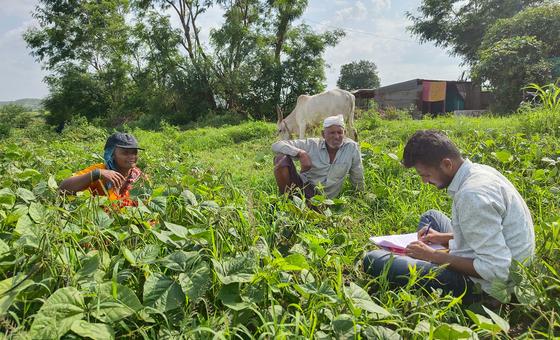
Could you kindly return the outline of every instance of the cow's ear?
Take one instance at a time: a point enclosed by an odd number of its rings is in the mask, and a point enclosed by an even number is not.
[[[283,119],[283,113],[281,108],[279,104],[277,104],[276,107],[278,122],[280,123]]]

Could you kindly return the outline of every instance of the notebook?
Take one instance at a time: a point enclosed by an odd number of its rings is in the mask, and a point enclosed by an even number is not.
[[[370,237],[370,241],[371,241],[378,246],[393,252],[397,253],[404,254],[406,249],[407,245],[417,240],[417,233],[411,233],[407,234],[391,235],[384,236]],[[427,245],[436,250],[443,250],[447,248],[439,244],[429,244]]]

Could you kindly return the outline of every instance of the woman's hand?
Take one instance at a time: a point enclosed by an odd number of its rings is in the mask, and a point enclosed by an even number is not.
[[[103,181],[107,183],[107,182],[112,184],[113,188],[117,189],[121,187],[124,183],[126,179],[125,179],[123,175],[118,172],[111,170],[104,169],[100,169],[100,177]]]

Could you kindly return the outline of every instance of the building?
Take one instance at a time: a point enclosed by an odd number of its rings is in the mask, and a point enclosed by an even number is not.
[[[438,80],[415,79],[382,87],[375,89],[363,89],[352,91],[356,98],[356,106],[367,110],[370,106],[370,100],[373,99],[381,109],[392,107],[399,109],[405,109],[424,114],[429,113],[436,113],[455,112],[459,114],[470,111],[479,112],[487,109],[491,99],[491,93],[481,90],[480,86],[468,81],[454,81]]]

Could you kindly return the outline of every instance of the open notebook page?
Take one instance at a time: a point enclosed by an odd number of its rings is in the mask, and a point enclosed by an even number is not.
[[[403,250],[407,247],[408,244],[412,242],[417,241],[417,233],[411,233],[407,234],[391,235],[374,237],[374,236],[370,237],[370,240],[375,244],[381,247],[389,248],[393,248]],[[439,244],[427,244],[432,248],[437,250],[446,249],[446,248]]]

